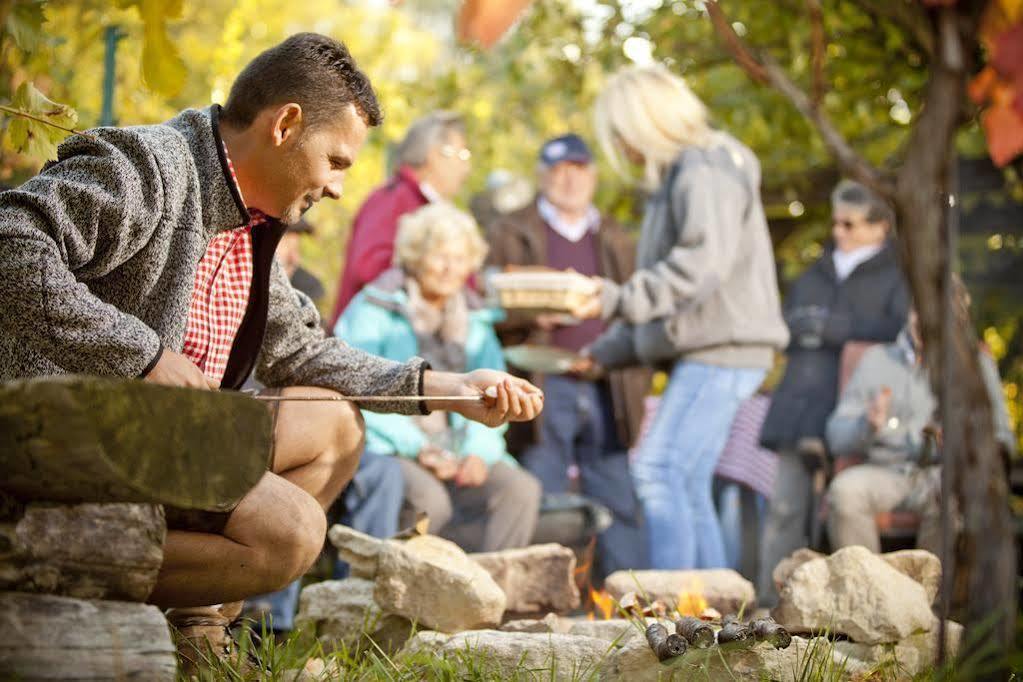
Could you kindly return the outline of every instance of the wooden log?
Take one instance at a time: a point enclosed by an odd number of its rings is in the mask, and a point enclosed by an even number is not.
[[[0,522],[0,589],[63,595],[77,598],[145,601],[155,584],[162,561],[162,550],[166,529],[163,510],[160,506],[127,503],[64,505],[30,502],[16,520]]]
[[[89,601],[56,596],[5,592],[0,594],[0,679],[16,679],[25,682],[53,681],[137,680],[141,682],[174,682],[176,674],[176,656],[168,625],[160,610],[156,606],[112,601]]]
[[[165,504],[184,509],[228,511],[257,483],[266,470],[271,440],[269,412],[264,405],[240,394],[166,387],[139,381],[84,377],[48,377],[14,382],[0,386],[0,466],[4,471],[0,488],[24,499],[66,502],[141,502]]]

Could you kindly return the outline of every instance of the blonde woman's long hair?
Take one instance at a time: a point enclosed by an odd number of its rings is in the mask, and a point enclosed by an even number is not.
[[[638,182],[651,191],[661,183],[665,171],[684,148],[695,146],[706,146],[712,140],[712,131],[707,121],[707,108],[680,78],[661,65],[626,67],[610,78],[597,99],[594,112],[596,133],[601,146],[615,171],[624,178],[635,181],[635,177],[629,173],[623,158],[623,145],[643,156],[643,173]]]

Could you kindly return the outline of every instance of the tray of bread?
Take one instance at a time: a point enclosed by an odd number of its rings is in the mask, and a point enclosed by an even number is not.
[[[568,312],[576,309],[597,293],[598,286],[591,278],[572,271],[562,271],[546,269],[525,269],[495,273],[490,276],[489,283],[496,293],[501,306],[506,309]]]

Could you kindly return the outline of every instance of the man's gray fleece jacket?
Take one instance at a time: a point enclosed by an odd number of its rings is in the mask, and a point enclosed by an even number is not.
[[[68,138],[59,148],[57,160],[23,185],[0,195],[0,381],[43,375],[82,374],[118,377],[143,377],[154,365],[165,348],[181,353],[196,268],[214,234],[246,224],[250,217],[229,175],[217,127],[218,107],[202,110],[187,110],[165,124],[124,128],[102,128]],[[236,363],[233,384],[241,384],[253,364],[258,379],[268,386],[308,385],[327,387],[349,395],[420,395],[424,360],[397,363],[369,355],[323,334],[313,302],[293,288],[268,251],[263,272],[255,272],[247,317],[242,326],[261,338],[237,338],[229,365]],[[410,413],[418,410],[414,403],[367,404],[373,410]]]
[[[765,368],[772,366],[774,352],[787,346],[789,332],[782,318],[772,247],[760,198],[760,169],[754,154],[730,135],[716,132],[709,146],[686,148],[666,173],[663,184],[646,203],[634,274],[621,286],[605,279],[602,295],[603,317],[618,320],[590,348],[593,357],[606,367],[664,363],[682,359],[719,366]]]

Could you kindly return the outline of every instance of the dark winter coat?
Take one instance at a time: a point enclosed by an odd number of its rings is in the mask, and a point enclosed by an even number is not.
[[[895,254],[893,244],[889,241],[878,254],[861,264],[841,283],[837,278],[830,248],[791,286],[784,303],[784,315],[791,334],[786,370],[780,385],[775,393],[761,432],[761,445],[773,450],[791,450],[803,436],[824,438],[827,420],[837,402],[841,351],[848,341],[893,342],[905,323],[910,306],[910,295]]]

